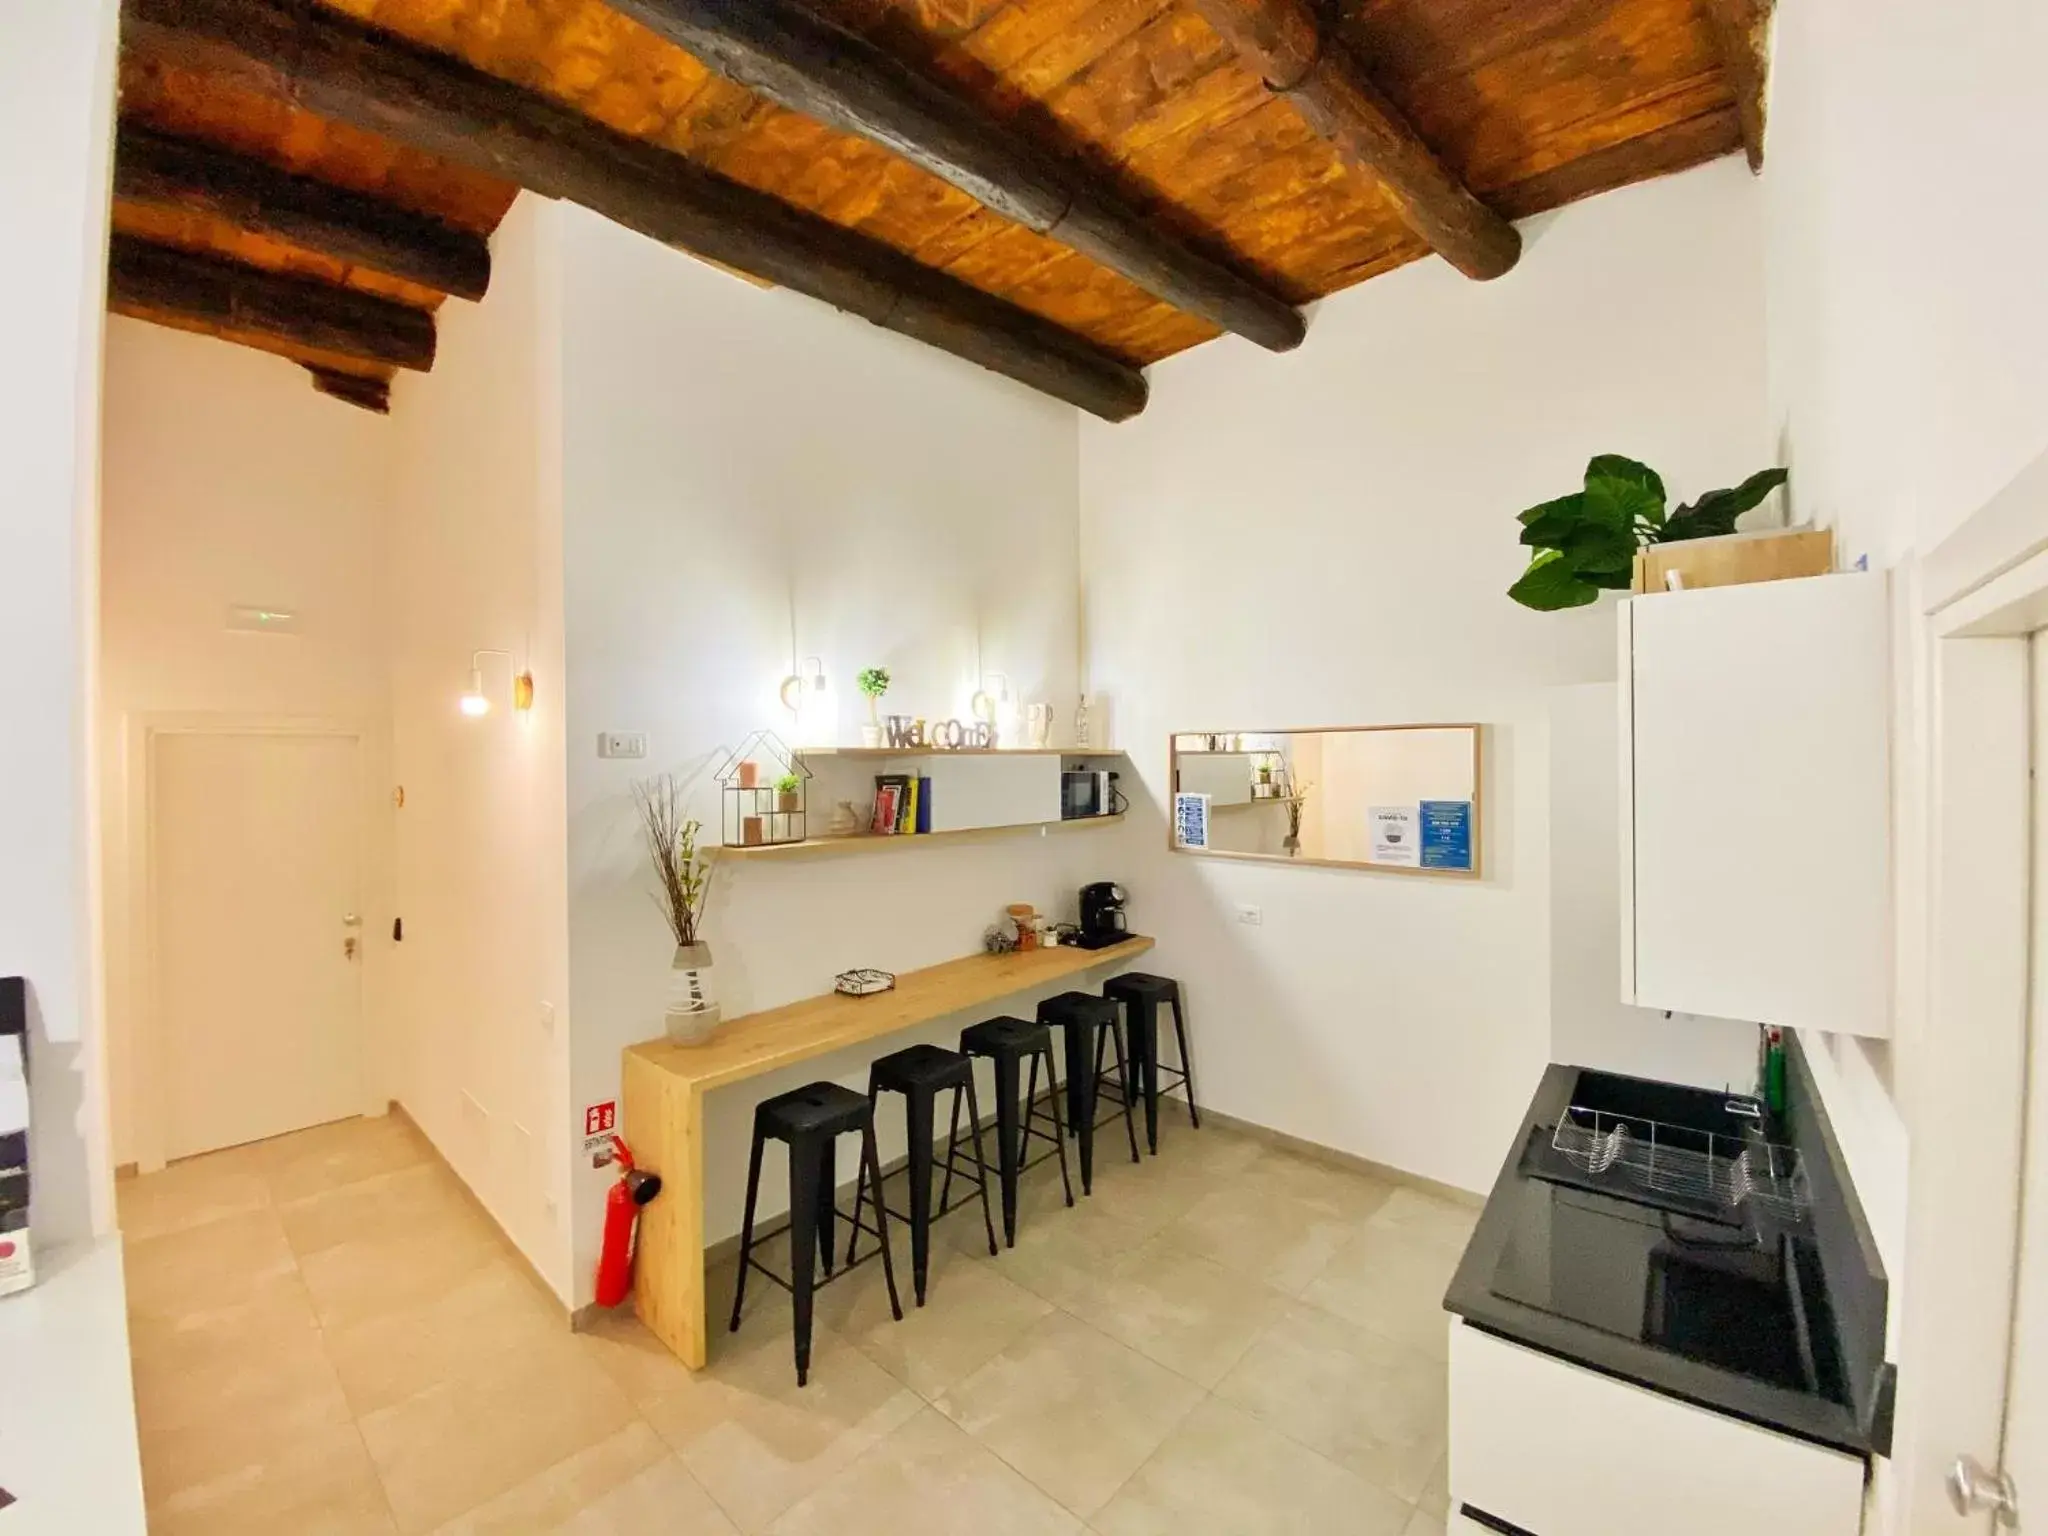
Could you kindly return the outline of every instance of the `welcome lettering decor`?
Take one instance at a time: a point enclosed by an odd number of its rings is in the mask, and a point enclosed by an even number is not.
[[[994,725],[984,722],[964,723],[956,718],[930,723],[921,718],[893,714],[885,717],[886,745],[893,750],[991,751],[999,748],[999,733]]]

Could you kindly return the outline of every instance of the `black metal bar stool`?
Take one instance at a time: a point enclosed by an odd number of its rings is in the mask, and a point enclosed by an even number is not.
[[[1113,1043],[1117,1062],[1119,1094],[1133,1162],[1140,1161],[1132,1109],[1134,1100],[1119,1006],[1115,1000],[1071,990],[1040,1002],[1036,1015],[1042,1024],[1062,1026],[1065,1035],[1067,1123],[1070,1133],[1078,1137],[1083,1194],[1092,1194],[1094,1136],[1102,1079],[1104,1045]]]
[[[947,1193],[960,1156],[960,1124],[963,1098],[968,1111],[973,1151],[971,1165],[978,1187],[990,1255],[997,1254],[972,1062],[968,1055],[921,1043],[872,1062],[868,1097],[874,1103],[885,1090],[905,1095],[908,1144],[909,1213],[888,1212],[910,1225],[914,1288],[918,1307],[926,1301],[934,1159],[934,1111],[936,1094],[950,1087],[953,1092],[951,1125],[946,1149]],[[858,1191],[846,1262],[854,1265],[862,1204]],[[940,1215],[946,1214],[947,1202],[942,1199]]]
[[[994,1068],[997,1099],[998,1164],[1006,1244],[1014,1248],[1019,1177],[1027,1165],[1023,1160],[1028,1141],[1034,1136],[1051,1143],[1059,1161],[1066,1205],[1075,1203],[1068,1171],[1049,1026],[1012,1017],[999,1017],[966,1028],[959,1039],[962,1053],[990,1059]],[[1049,1113],[1036,1108],[1038,1069],[1042,1058],[1049,1087]],[[1024,1088],[1020,1107],[1020,1072],[1027,1058],[1030,1064],[1028,1086]],[[941,1195],[942,1210],[950,1198],[951,1168]],[[1048,1117],[1053,1129],[1048,1133],[1039,1126]]]
[[[739,1329],[749,1267],[792,1292],[796,1365],[799,1386],[807,1382],[812,1340],[813,1298],[820,1261],[828,1283],[833,1277],[836,1137],[858,1131],[861,1140],[856,1209],[852,1220],[856,1235],[862,1229],[859,1194],[872,1191],[876,1206],[874,1227],[868,1229],[877,1239],[895,1319],[902,1318],[880,1193],[881,1178],[870,1098],[831,1082],[817,1082],[759,1103],[754,1116],[739,1271],[730,1329]],[[786,1280],[752,1257],[756,1207],[764,1145],[771,1138],[789,1146],[791,1275]]]
[[[1142,1084],[1148,1147],[1155,1156],[1158,1149],[1157,1126],[1162,1072],[1169,1080],[1164,1087],[1183,1087],[1193,1128],[1201,1128],[1191,1076],[1191,1056],[1178,983],[1172,978],[1131,971],[1105,981],[1103,993],[1124,1005],[1131,1061]],[[1159,1058],[1158,1010],[1162,1002],[1171,1006],[1177,1042],[1179,1068],[1162,1067]]]

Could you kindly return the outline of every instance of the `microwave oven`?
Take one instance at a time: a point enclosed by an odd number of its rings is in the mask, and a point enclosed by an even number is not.
[[[1062,819],[1082,819],[1112,814],[1119,794],[1116,784],[1117,774],[1109,771],[1091,770],[1069,770],[1062,773]]]

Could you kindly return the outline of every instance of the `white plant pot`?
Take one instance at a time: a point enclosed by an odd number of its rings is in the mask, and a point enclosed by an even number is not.
[[[882,744],[882,731],[879,725],[868,724],[860,727],[862,747],[868,749],[878,749]]]
[[[708,943],[699,943],[675,949],[669,984],[664,1022],[667,1039],[682,1044],[699,1043],[714,1033],[722,1019],[713,984],[712,953]]]

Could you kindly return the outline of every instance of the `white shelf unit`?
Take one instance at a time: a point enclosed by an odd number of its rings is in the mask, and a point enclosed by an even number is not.
[[[1620,605],[1622,1001],[1649,1008],[1860,1035],[1890,1033],[1889,603],[1883,574],[1847,574],[1640,596]]]
[[[924,834],[870,835],[865,829],[848,836],[818,835],[799,843],[722,849],[722,857],[752,859],[810,853],[870,852],[1003,832],[1098,827],[1123,820],[1119,815],[1063,819],[1062,771],[1068,762],[1084,762],[1096,770],[1122,760],[1122,753],[1100,749],[1035,749],[951,750],[868,748],[808,748],[795,750],[813,775],[809,787],[809,812],[812,828],[829,827],[838,801],[849,801],[864,819],[872,807],[877,775],[900,774],[930,779],[930,831]]]

